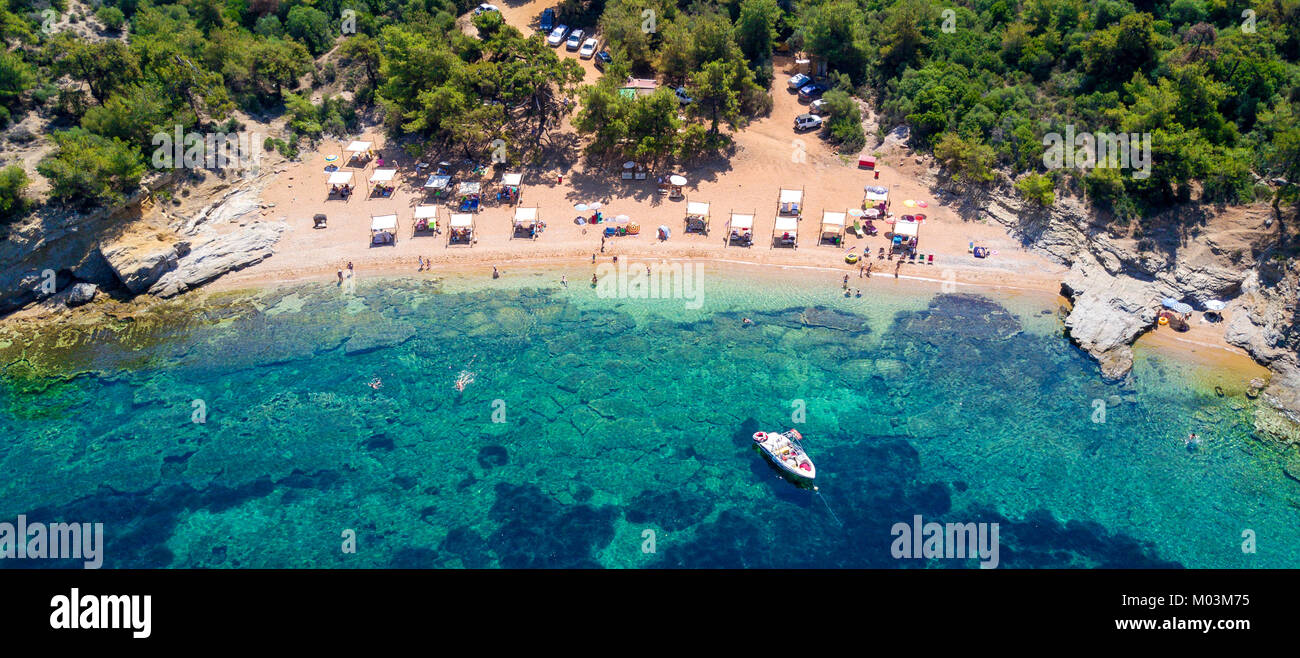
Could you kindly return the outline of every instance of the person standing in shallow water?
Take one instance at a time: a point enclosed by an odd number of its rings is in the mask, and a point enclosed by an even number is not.
[[[567,288],[568,284],[567,283],[567,277],[566,275],[562,275],[561,280],[562,286],[566,288]]]
[[[342,269],[339,269],[337,273],[339,285],[342,285],[343,281],[343,273]]]
[[[496,266],[493,266],[493,270],[492,279],[496,279],[500,277],[500,274]]]

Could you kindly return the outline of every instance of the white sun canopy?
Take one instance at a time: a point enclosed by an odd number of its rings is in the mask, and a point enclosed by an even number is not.
[[[370,178],[370,183],[381,183],[390,181],[395,177],[396,169],[376,169]]]
[[[512,186],[516,187],[521,185],[523,173],[505,173],[502,177],[502,185],[507,186]]]
[[[524,222],[524,223],[537,221],[538,213],[538,208],[534,207],[528,208],[521,207],[516,209],[514,215],[514,221],[517,223]]]
[[[449,219],[450,226],[454,228],[469,228],[473,226],[473,215],[457,213],[458,214],[452,214]]]
[[[372,142],[352,141],[345,150],[352,153],[360,153],[369,151],[372,145]]]
[[[710,203],[690,201],[687,205],[687,214],[692,215],[702,215],[706,216],[709,215]]]
[[[731,220],[731,226],[735,229],[752,229],[754,222],[754,215],[747,214],[743,215],[732,215]]]
[[[888,200],[888,192],[883,193],[879,193],[871,191],[866,191],[865,198],[869,201],[884,201]]]
[[[914,237],[918,235],[920,222],[899,220],[895,222],[893,231],[895,235]]]
[[[429,176],[425,184],[425,188],[440,189],[444,189],[449,185],[451,178],[449,175],[443,175],[436,174]]]
[[[479,194],[481,190],[481,182],[463,182],[459,184],[459,194]]]
[[[834,212],[824,211],[822,221],[823,225],[831,225],[843,227],[846,221],[846,213],[840,212]]]
[[[372,219],[372,231],[391,230],[395,229],[397,225],[397,215],[384,215],[382,216],[374,216]]]
[[[798,203],[802,200],[803,190],[781,189],[780,194],[780,204],[794,203]]]
[[[349,171],[336,171],[329,174],[328,181],[328,185],[347,185],[352,183],[353,173]]]
[[[432,218],[436,218],[437,214],[437,205],[419,205],[415,207],[414,214],[414,218],[419,219]]]
[[[776,217],[775,230],[783,232],[792,232],[797,231],[798,225],[798,218],[794,217]]]

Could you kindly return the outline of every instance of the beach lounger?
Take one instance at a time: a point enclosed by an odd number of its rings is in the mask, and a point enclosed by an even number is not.
[[[935,255],[932,254],[928,255],[928,264],[933,265],[934,260],[934,256]]]

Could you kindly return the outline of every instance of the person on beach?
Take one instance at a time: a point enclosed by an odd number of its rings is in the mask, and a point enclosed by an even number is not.
[[[592,263],[595,264],[596,262],[596,255],[594,252],[592,255]]]
[[[598,286],[597,285],[597,276],[594,272],[592,276],[591,283],[592,287]]]
[[[350,276],[354,273],[354,268],[353,264],[350,260],[347,264],[348,275]]]
[[[618,261],[618,256],[616,255],[614,255],[612,259],[612,262],[616,264]]]
[[[903,265],[901,258],[900,260],[896,262],[895,274],[895,278],[899,278],[899,271],[901,268],[902,263]]]
[[[566,288],[567,288],[568,284],[567,281],[567,277],[568,276],[562,275],[561,280],[562,286]]]
[[[500,276],[500,274],[496,266],[493,266],[493,273],[492,278],[497,280]]]
[[[870,278],[871,276],[872,268],[873,264],[872,263],[868,263],[865,272],[866,278]]]
[[[843,288],[847,290],[847,286],[849,279],[849,275],[845,273],[843,280]]]
[[[419,268],[418,266],[417,271],[423,271],[425,264],[424,266],[424,261],[423,257],[418,255],[417,259],[419,263]]]
[[[337,273],[338,277],[339,285],[341,286],[343,282],[343,273],[342,269],[339,269]]]
[[[865,269],[865,265],[860,265],[859,272],[859,278],[862,278],[864,274]]]

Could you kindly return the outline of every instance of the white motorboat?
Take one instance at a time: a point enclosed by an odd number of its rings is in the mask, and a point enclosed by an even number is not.
[[[781,469],[793,476],[810,481],[815,478],[816,471],[815,466],[804,450],[800,442],[802,437],[797,430],[792,429],[782,433],[756,432],[753,436],[754,441],[769,459]]]

